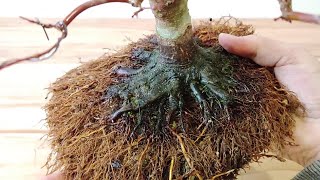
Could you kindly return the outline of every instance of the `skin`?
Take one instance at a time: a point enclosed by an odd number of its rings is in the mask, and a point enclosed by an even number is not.
[[[54,173],[47,176],[44,176],[39,179],[43,180],[63,180],[63,175],[60,173]]]
[[[277,152],[279,155],[294,161],[304,166],[311,164],[314,160],[320,160],[320,79],[320,62],[313,57],[304,50],[293,45],[253,35],[238,37],[226,34],[220,34],[219,40],[220,45],[229,52],[241,56],[252,59],[256,63],[262,66],[274,67],[275,74],[278,80],[291,91],[295,93],[299,99],[304,105],[306,109],[306,117],[296,119],[296,127],[294,130],[294,137],[296,146],[288,146],[281,150],[281,152]],[[51,175],[43,177],[44,180],[58,180],[63,179],[63,175],[59,173],[55,173]]]
[[[296,119],[296,127],[294,130],[294,137],[296,146],[288,146],[277,153],[280,155],[294,161],[304,166],[306,166],[316,160],[320,160],[320,79],[320,62],[305,51],[303,48],[288,44],[253,35],[242,37],[237,37],[226,34],[220,34],[219,39],[219,43],[229,52],[234,54],[252,59],[256,63],[262,66],[274,67],[274,71],[277,78],[287,89],[295,93],[306,109],[306,117]]]

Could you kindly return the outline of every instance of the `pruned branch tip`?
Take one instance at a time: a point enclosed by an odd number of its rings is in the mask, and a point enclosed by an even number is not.
[[[19,17],[31,23],[37,24],[41,26],[45,29],[46,28],[54,28],[60,31],[61,32],[61,36],[58,38],[57,42],[48,49],[42,52],[34,54],[33,55],[22,58],[10,60],[4,62],[0,64],[0,70],[15,64],[25,61],[31,61],[35,62],[36,61],[40,61],[45,60],[53,56],[59,47],[62,40],[66,38],[68,34],[68,32],[66,24],[62,21],[60,21],[55,24],[45,24],[41,23],[37,18],[37,20],[33,20],[23,17]]]
[[[147,9],[151,9],[151,7],[140,7],[139,10],[138,10],[135,12],[134,13],[132,16],[132,18],[137,17],[138,18],[139,13]]]
[[[84,11],[92,7],[107,3],[116,2],[124,3],[128,3],[135,7],[140,7],[141,9],[141,4],[144,0],[90,0],[80,5],[65,17],[63,21],[60,21],[54,24],[46,24],[39,21],[39,19],[32,20],[32,19],[21,17],[20,18],[34,24],[40,25],[44,30],[48,40],[48,36],[45,30],[45,29],[50,28],[54,28],[61,32],[61,36],[58,38],[57,42],[48,49],[42,52],[34,54],[33,55],[21,58],[5,61],[0,64],[0,70],[1,70],[12,65],[25,61],[40,61],[45,60],[53,56],[58,49],[62,40],[66,38],[68,34],[67,26],[80,14]]]

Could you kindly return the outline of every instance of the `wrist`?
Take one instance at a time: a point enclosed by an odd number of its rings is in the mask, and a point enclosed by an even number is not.
[[[315,136],[315,139],[313,140],[317,140],[314,142],[309,144],[312,144],[310,148],[309,153],[307,153],[307,158],[306,158],[304,167],[308,166],[309,165],[318,160],[320,160],[320,141],[316,139],[320,138],[320,132],[319,134],[320,128],[320,118],[309,118],[309,121],[313,122],[314,128],[315,126],[319,128],[315,128],[319,132],[315,132],[311,133]],[[314,123],[314,122],[318,122],[316,123]]]
[[[301,155],[301,161],[298,163],[305,167],[320,159],[320,141],[318,140],[320,137],[320,132],[319,134],[320,128],[320,124],[317,122],[320,122],[320,119],[311,119],[311,121],[310,118],[305,122],[306,127],[304,129],[305,135],[300,137],[301,138],[299,142],[300,145],[301,143],[301,149],[300,153],[297,153],[297,156]],[[319,127],[317,128],[311,128],[311,126],[315,127]],[[318,123],[313,123],[316,122]],[[308,132],[310,133],[305,133]]]
[[[317,148],[311,151],[306,153],[304,158],[302,162],[300,162],[301,165],[305,167],[306,167],[318,160],[320,160],[320,148]]]
[[[286,154],[288,159],[290,159],[305,167],[311,164],[315,161],[320,159],[320,140],[319,142],[320,136],[320,119],[310,118],[297,118],[296,121],[296,126],[294,130],[294,144],[296,145],[290,145],[285,148],[284,154]]]

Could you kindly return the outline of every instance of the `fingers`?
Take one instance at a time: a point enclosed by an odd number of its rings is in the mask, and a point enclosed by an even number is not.
[[[269,39],[253,35],[238,37],[231,35],[223,33],[219,35],[219,42],[221,46],[229,52],[243,57],[250,58],[258,64],[262,66],[278,67],[291,64],[297,64],[301,63],[301,58],[298,57],[304,57],[303,59],[305,59],[307,55],[304,51],[292,46],[292,45],[287,44]]]

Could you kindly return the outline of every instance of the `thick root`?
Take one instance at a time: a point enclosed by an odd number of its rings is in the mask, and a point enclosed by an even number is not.
[[[153,111],[154,108],[159,109],[157,116],[154,123],[159,128],[152,128],[158,132],[160,127],[170,127],[171,116],[175,114],[179,111],[180,115],[176,118],[181,120],[181,112],[186,109],[183,105],[185,101],[193,97],[203,112],[203,120],[207,128],[208,123],[213,121],[216,117],[214,113],[217,109],[222,108],[226,109],[227,105],[232,98],[230,94],[235,83],[231,77],[232,73],[231,62],[226,58],[213,52],[213,49],[205,49],[199,46],[193,62],[187,65],[180,65],[165,63],[169,60],[162,60],[158,52],[155,50],[145,66],[140,67],[140,69],[136,70],[124,67],[118,68],[116,72],[120,77],[124,74],[129,76],[120,83],[108,87],[105,97],[108,101],[114,98],[120,98],[122,102],[121,107],[114,112],[110,118],[113,122],[122,115],[127,112],[137,112],[141,114],[141,111],[146,112]],[[175,122],[180,127],[185,127],[183,121]],[[150,119],[149,114],[144,114],[141,119]],[[139,126],[135,125],[134,131]],[[158,124],[161,122],[167,125]],[[140,125],[141,121],[136,122]],[[184,128],[180,131],[186,131]]]

